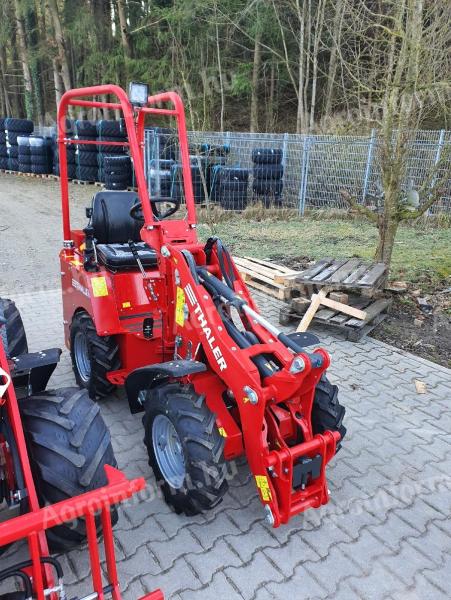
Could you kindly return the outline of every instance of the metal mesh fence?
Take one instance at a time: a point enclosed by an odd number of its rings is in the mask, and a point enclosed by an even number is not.
[[[193,175],[196,200],[200,202],[210,200],[217,201],[226,208],[243,209],[247,204],[257,201],[297,209],[302,213],[309,208],[325,209],[348,207],[341,194],[344,189],[360,202],[371,205],[381,197],[381,181],[376,130],[369,136],[340,136],[220,132],[189,132],[189,140],[193,166]],[[441,179],[441,197],[433,208],[434,212],[451,212],[451,131],[417,131],[414,140],[409,143],[405,183],[403,188],[420,189],[424,182],[431,186],[437,178]],[[156,129],[146,131],[146,166],[149,185],[152,193],[182,193],[177,178],[178,148],[176,138],[170,130]],[[200,166],[205,176],[207,191],[196,182],[196,165]],[[229,179],[235,175],[240,181],[233,185]],[[261,149],[260,159],[255,157]]]

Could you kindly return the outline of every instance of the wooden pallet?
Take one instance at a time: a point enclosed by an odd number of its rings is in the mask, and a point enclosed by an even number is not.
[[[387,271],[387,266],[383,263],[369,263],[357,258],[345,259],[336,259],[326,258],[317,262],[299,274],[293,283],[293,288],[306,295],[310,295],[325,286],[331,290],[341,290],[358,289],[365,290],[365,295],[370,295],[382,285]]]
[[[365,313],[365,319],[359,319],[352,316],[327,307],[321,308],[316,312],[312,320],[313,323],[335,328],[339,330],[351,341],[358,341],[369,333],[386,318],[388,310],[391,304],[392,300],[388,298],[380,298],[376,300],[361,296],[351,296],[349,300],[349,306]],[[287,325],[292,321],[296,319],[302,319],[303,313],[306,309],[306,305],[294,299],[289,307],[282,307],[279,318],[281,324]]]
[[[268,261],[247,257],[233,257],[236,265],[243,279],[248,285],[279,299],[286,301],[291,297],[292,283],[294,279],[299,273],[299,271],[295,271]]]

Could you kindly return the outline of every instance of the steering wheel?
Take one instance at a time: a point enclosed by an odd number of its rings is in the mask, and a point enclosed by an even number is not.
[[[162,220],[167,218],[175,213],[179,209],[181,201],[179,200],[175,200],[170,197],[154,197],[150,199],[152,210],[154,215],[157,220]],[[132,218],[138,221],[144,221],[144,217],[142,209],[142,203],[138,200],[131,208],[129,213]],[[169,203],[174,205],[161,214],[157,206],[157,204],[161,203]]]

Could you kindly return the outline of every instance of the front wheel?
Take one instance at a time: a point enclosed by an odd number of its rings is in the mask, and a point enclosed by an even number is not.
[[[313,434],[323,434],[326,430],[337,431],[341,434],[341,439],[337,446],[337,451],[340,449],[342,441],[347,431],[343,423],[345,412],[345,407],[339,403],[338,396],[338,386],[332,385],[324,373],[316,387],[311,417]]]
[[[72,387],[43,393],[23,399],[20,404],[20,411],[35,484],[41,506],[55,503],[107,485],[107,479],[104,469],[105,465],[117,466],[111,443],[110,434],[101,415],[99,406],[88,398],[86,391]],[[83,543],[86,538],[86,528],[84,520],[80,518],[71,523],[63,523],[47,531],[47,538],[52,550],[56,552],[66,551]],[[112,506],[111,513],[113,525],[117,520],[117,510]],[[100,533],[100,521],[97,527]]]
[[[167,383],[159,386],[148,392],[145,404],[145,413],[143,420],[145,431],[145,443],[148,451],[149,461],[157,480],[161,485],[166,502],[173,507],[176,513],[183,513],[189,516],[197,514],[215,507],[221,500],[228,488],[224,455],[224,439],[217,429],[215,416],[207,407],[204,396],[197,394],[192,386],[175,383]]]

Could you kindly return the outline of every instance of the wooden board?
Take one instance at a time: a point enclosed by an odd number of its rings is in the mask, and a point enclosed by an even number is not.
[[[232,257],[238,270],[246,283],[250,286],[265,292],[281,300],[287,300],[291,297],[292,281],[299,273],[299,271],[295,271],[286,267],[264,260],[247,256],[245,257]]]
[[[319,261],[304,271],[294,278],[293,287],[304,292],[306,284],[313,284],[319,287],[327,286],[332,290],[348,289],[357,288],[361,289],[374,290],[382,284],[387,269],[385,264],[381,263],[367,263],[358,258],[344,259],[331,259],[327,258]]]

